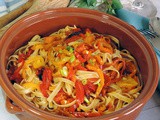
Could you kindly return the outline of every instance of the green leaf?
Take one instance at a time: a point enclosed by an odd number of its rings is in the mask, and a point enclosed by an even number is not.
[[[121,4],[120,0],[102,0],[100,3],[100,5],[96,6],[97,4],[97,0],[71,0],[72,2],[76,4],[77,7],[84,8],[99,10],[100,11],[105,12],[112,15],[116,15],[115,10],[117,10],[123,8],[122,4]]]
[[[123,8],[123,6],[120,1],[121,0],[112,0],[112,5],[113,9],[117,9],[116,10]]]
[[[96,6],[97,1],[95,0],[80,0],[76,3],[77,7],[83,8],[94,9]]]
[[[81,8],[87,8],[88,6],[86,1],[84,0],[79,0],[79,1],[76,5]]]
[[[86,0],[88,6],[95,6],[97,2],[97,0]]]

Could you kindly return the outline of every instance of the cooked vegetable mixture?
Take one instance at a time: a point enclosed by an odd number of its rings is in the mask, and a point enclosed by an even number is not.
[[[111,113],[120,109],[131,103],[135,99],[137,98],[142,88],[140,81],[138,68],[135,60],[126,49],[120,49],[119,40],[113,36],[109,35],[104,35],[97,33],[92,32],[90,29],[78,28],[75,26],[67,26],[61,29],[46,37],[40,37],[39,35],[35,35],[26,45],[21,47],[14,52],[14,54],[9,57],[8,66],[8,76],[14,87],[20,95],[22,95],[25,99],[41,109],[48,111],[53,112],[57,114],[72,117],[90,117],[99,116]]]

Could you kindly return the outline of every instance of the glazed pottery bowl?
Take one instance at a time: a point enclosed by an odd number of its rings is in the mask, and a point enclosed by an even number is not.
[[[97,119],[101,120],[116,119],[135,119],[138,115],[143,107],[152,96],[158,84],[159,72],[157,59],[154,51],[147,40],[134,28],[126,23],[122,21],[117,18],[107,14],[92,10],[75,8],[61,8],[59,9],[54,9],[42,12],[37,13],[24,18],[19,21],[12,26],[7,31],[2,37],[0,41],[0,83],[4,91],[8,97],[6,100],[6,106],[8,111],[15,114],[22,119],[25,119],[50,120],[82,119],[80,118],[70,118],[53,114],[39,109],[27,101],[16,92],[8,78],[6,72],[6,66],[8,58],[14,51],[25,43],[35,35],[38,34],[42,36],[46,36],[68,25],[75,25],[83,28],[88,28],[99,33],[112,35],[116,37],[120,40],[120,45],[124,48],[130,51],[130,52],[135,58],[137,60],[140,71],[142,77],[143,85],[143,89],[140,94],[138,98],[134,100],[131,104],[120,110],[107,115],[104,115],[99,117],[87,118],[83,118],[84,120],[93,119],[91,120]]]

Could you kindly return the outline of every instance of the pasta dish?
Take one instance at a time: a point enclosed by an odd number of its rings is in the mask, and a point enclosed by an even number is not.
[[[55,114],[71,117],[90,117],[105,115],[121,109],[129,104],[137,98],[140,93],[142,86],[139,81],[140,81],[139,72],[136,61],[132,55],[126,50],[121,48],[120,45],[119,40],[115,37],[111,35],[104,35],[97,33],[93,32],[89,29],[80,28],[75,26],[67,26],[53,33],[49,36],[43,37],[36,35],[25,45],[16,50],[9,58],[7,66],[7,73],[10,80],[17,92],[27,100],[33,104],[37,107],[46,111],[52,112]]]

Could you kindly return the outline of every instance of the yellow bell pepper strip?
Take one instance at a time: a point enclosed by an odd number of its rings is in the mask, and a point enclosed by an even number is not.
[[[43,44],[38,44],[31,47],[32,50],[43,49]]]
[[[94,56],[97,62],[101,65],[105,64],[104,63],[102,59],[99,55],[96,55]]]
[[[90,46],[92,43],[95,39],[95,35],[93,35],[91,31],[88,29],[86,29],[85,38],[84,39],[85,43],[89,44]]]
[[[44,38],[44,43],[52,43],[54,41],[62,39],[61,38],[61,36],[57,34],[54,34],[56,35],[45,37]]]
[[[87,69],[92,70],[98,73],[98,74],[100,78],[100,85],[99,83],[98,87],[96,91],[96,97],[98,97],[101,92],[104,85],[105,80],[104,79],[103,71],[99,68],[97,66],[93,66],[88,64],[87,66],[86,64]]]
[[[75,84],[76,96],[76,100],[78,104],[80,104],[84,102],[84,88],[82,82],[78,80],[76,80]]]
[[[107,43],[105,39],[106,38],[99,38],[97,41],[97,45],[99,50],[102,52],[106,52],[112,54],[113,53],[113,49],[110,44]]]
[[[55,61],[55,59],[51,58],[51,61],[54,66],[58,67],[63,65],[70,60],[70,57],[65,57],[59,60],[60,61]]]
[[[34,68],[36,69],[44,66],[45,64],[44,58],[40,56],[35,56],[38,57],[34,59],[37,61],[35,61],[32,63]],[[38,60],[36,60],[36,59],[37,59]]]
[[[85,42],[86,43],[90,45],[92,45],[92,43],[93,43],[95,39],[94,35],[89,35],[91,36],[86,36],[84,40]]]
[[[60,35],[54,35],[52,36],[44,37],[44,42],[43,46],[45,50],[47,50],[51,48],[53,47],[51,46],[57,46],[57,45],[62,43],[62,39]]]
[[[138,82],[136,80],[129,76],[125,76],[127,77],[124,77],[119,81],[115,83],[122,88],[126,88],[128,90],[135,88],[138,84]]]
[[[29,83],[26,83],[22,84],[23,87],[28,89],[28,88],[32,90],[33,92],[36,88],[39,92],[40,88],[39,90],[39,83],[27,82]]]
[[[62,43],[62,40],[56,40],[58,41],[54,41],[50,43],[45,43],[44,42],[43,47],[45,50],[49,50],[49,49]]]
[[[52,78],[53,80],[52,75],[52,70],[49,68],[45,68],[43,72],[42,79],[42,83],[40,85],[40,89],[44,97],[48,97],[48,95],[47,90],[48,90],[51,83]]]
[[[27,57],[29,58],[25,61],[25,65],[32,64],[35,69],[42,67],[45,65],[45,62],[43,57],[39,55],[35,55],[37,56],[33,56]]]

